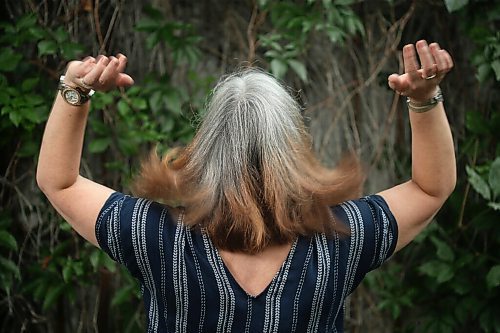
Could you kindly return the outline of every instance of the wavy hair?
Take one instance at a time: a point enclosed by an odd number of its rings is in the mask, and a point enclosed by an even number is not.
[[[175,150],[160,159],[154,151],[143,164],[141,171],[134,181],[134,194],[161,201],[174,206],[183,206],[185,214],[185,224],[203,227],[217,247],[222,249],[255,253],[272,244],[282,244],[290,241],[299,235],[311,235],[317,232],[348,234],[348,228],[341,223],[335,222],[328,207],[359,195],[363,178],[358,160],[352,155],[343,159],[335,169],[329,169],[322,166],[312,152],[311,140],[306,130],[298,104],[282,85],[272,76],[256,69],[247,69],[222,78],[214,89],[207,104],[207,110],[193,141],[185,148]]]

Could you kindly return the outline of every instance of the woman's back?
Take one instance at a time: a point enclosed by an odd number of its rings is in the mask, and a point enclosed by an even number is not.
[[[124,264],[140,282],[148,318],[148,331],[157,332],[332,332],[343,330],[343,304],[346,296],[350,294],[368,271],[377,267],[394,251],[397,239],[397,225],[384,200],[379,196],[370,196],[333,207],[332,212],[337,220],[347,224],[351,231],[351,236],[316,234],[310,237],[299,236],[289,245],[280,246],[255,255],[228,252],[217,249],[204,229],[190,228],[182,223],[183,216],[181,212],[176,222],[166,206],[147,200],[116,193],[109,198],[100,214],[96,227],[96,232],[100,246],[114,259]],[[238,277],[257,271],[263,275],[255,278],[248,286],[258,286],[254,294],[243,285]],[[244,267],[253,262],[259,267]],[[243,256],[247,262],[236,261]]]

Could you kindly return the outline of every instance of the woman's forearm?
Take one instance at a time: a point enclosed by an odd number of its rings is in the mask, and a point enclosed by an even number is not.
[[[40,151],[37,172],[37,181],[43,192],[50,192],[64,189],[69,187],[75,183],[79,174],[79,170],[85,129],[89,108],[89,101],[81,106],[73,106],[64,101],[60,93],[58,93],[52,108],[45,130]]]
[[[443,198],[447,198],[454,188],[456,181],[456,169],[454,147],[450,127],[448,123],[444,108],[442,103],[438,103],[437,106],[425,113],[417,113],[410,111],[410,118],[412,134],[412,181],[420,187],[426,194],[436,197]]]

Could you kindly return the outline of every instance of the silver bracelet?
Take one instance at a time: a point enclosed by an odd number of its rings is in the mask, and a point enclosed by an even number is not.
[[[407,104],[410,111],[417,113],[423,113],[428,111],[434,108],[439,102],[443,102],[444,100],[443,95],[441,89],[438,87],[436,94],[430,99],[426,101],[417,104],[413,103],[408,96],[407,100]]]

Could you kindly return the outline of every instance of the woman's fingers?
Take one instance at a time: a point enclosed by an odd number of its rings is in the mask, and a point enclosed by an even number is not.
[[[108,58],[110,59],[108,64],[103,71],[98,80],[99,85],[105,88],[109,86],[114,84],[119,73],[118,69],[119,63],[118,59],[112,56]]]
[[[388,85],[398,93],[409,97],[415,100],[425,101],[434,96],[437,86],[448,72],[453,66],[453,62],[448,52],[441,49],[438,43],[431,43],[429,46],[425,40],[420,40],[415,45],[411,44],[405,45],[403,49],[403,53],[404,69],[405,73],[401,75],[393,74],[388,77]]]
[[[109,57],[101,55],[95,58],[91,57],[87,57],[82,61],[74,61],[69,64],[65,79],[67,83],[79,86],[82,88],[90,90],[91,89],[104,91],[112,89],[116,87],[125,86],[129,86],[134,83],[133,79],[128,75],[122,72],[126,69],[127,59],[123,54],[119,54],[115,57],[110,55]]]
[[[98,61],[91,71],[84,76],[81,83],[85,85],[93,87],[98,81],[101,75],[104,71],[109,62],[109,60],[107,57],[101,56]]]
[[[406,73],[413,77],[418,76],[417,72],[419,68],[419,66],[414,46],[412,44],[408,44],[403,47],[403,58],[405,73]]]
[[[426,41],[425,40],[421,40],[416,43],[417,50],[419,57],[422,69],[422,78],[427,79],[435,77],[437,73],[437,65],[433,55]]]

